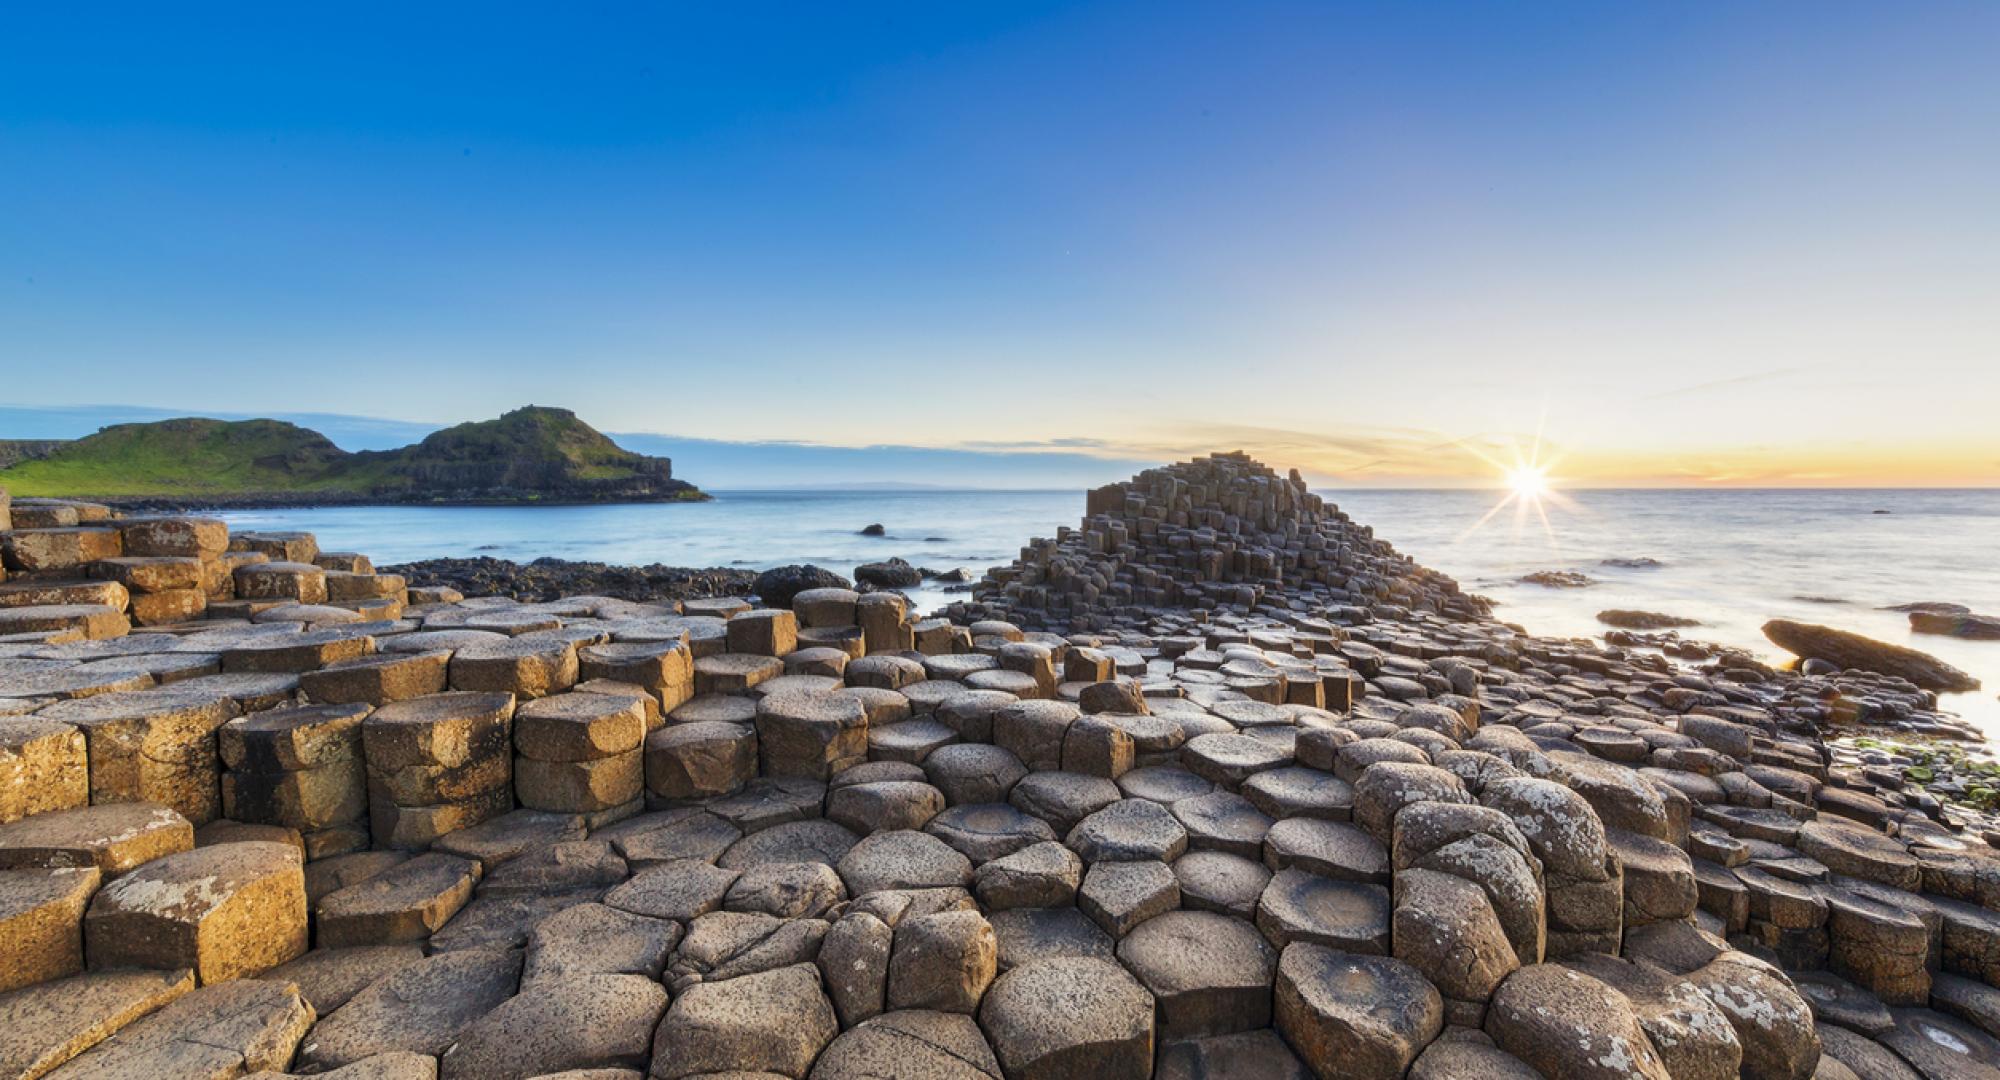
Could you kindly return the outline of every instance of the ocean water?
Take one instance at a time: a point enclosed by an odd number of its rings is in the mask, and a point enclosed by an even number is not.
[[[1914,601],[1950,601],[2000,615],[2000,491],[1876,490],[1673,491],[1583,489],[1541,501],[1541,513],[1511,506],[1489,516],[1501,497],[1494,492],[1349,490],[1322,492],[1401,550],[1496,601],[1496,615],[1539,634],[1583,637],[1603,632],[1596,611],[1632,607],[1700,619],[1704,625],[1683,634],[1743,647],[1772,660],[1786,659],[1758,631],[1765,619],[1785,617],[1827,624],[1929,651],[1982,678],[1986,690],[1946,697],[1944,703],[2000,740],[2000,644],[1910,634],[1906,616],[1879,608]],[[234,529],[310,529],[327,549],[364,551],[379,563],[481,554],[523,561],[543,556],[616,563],[761,568],[809,561],[849,575],[858,563],[900,556],[921,567],[980,571],[1013,558],[1026,540],[1076,523],[1084,508],[1081,491],[723,491],[708,503],[565,507],[347,507],[226,513]],[[1562,569],[1584,572],[1598,583],[1579,590],[1520,583],[1529,572]],[[920,610],[948,601],[942,588],[929,584],[912,596]],[[1602,559],[1658,559],[1655,569],[1602,566]],[[859,535],[871,522],[885,525],[885,538]]]

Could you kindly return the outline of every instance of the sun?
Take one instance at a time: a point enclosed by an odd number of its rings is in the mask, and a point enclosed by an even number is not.
[[[1506,477],[1508,488],[1519,498],[1530,500],[1537,499],[1547,492],[1549,488],[1546,468],[1530,465],[1522,465],[1509,470]]]

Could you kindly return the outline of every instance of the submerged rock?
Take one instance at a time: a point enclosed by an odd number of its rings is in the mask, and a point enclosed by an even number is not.
[[[1596,618],[1599,622],[1622,629],[1641,630],[1652,630],[1693,627],[1702,625],[1699,620],[1662,613],[1627,609],[1610,609],[1597,613]]]

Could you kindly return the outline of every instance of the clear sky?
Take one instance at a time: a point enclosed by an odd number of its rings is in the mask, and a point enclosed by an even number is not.
[[[431,423],[486,417],[528,401],[568,406],[602,429],[692,438],[1059,451],[1141,461],[1240,447],[1337,483],[1479,483],[1542,430],[1559,479],[1576,483],[2000,484],[2000,3],[1508,3],[1234,4],[24,5],[0,27],[0,404],[29,407],[117,402],[196,412],[325,412]]]

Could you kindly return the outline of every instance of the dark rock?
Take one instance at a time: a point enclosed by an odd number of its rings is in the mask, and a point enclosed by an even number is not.
[[[888,588],[901,588],[914,587],[922,582],[922,574],[918,569],[899,557],[880,562],[862,564],[856,567],[855,574],[856,580],[862,584]]]
[[[770,569],[756,575],[752,589],[767,607],[789,608],[797,593],[816,588],[852,588],[852,583],[831,571],[809,564],[795,564]]]
[[[886,531],[885,526],[879,523],[873,523],[866,526],[860,530],[859,535],[874,537],[882,537],[886,535]]]
[[[1619,628],[1637,630],[1651,630],[1693,627],[1701,625],[1699,620],[1650,611],[1623,609],[1609,609],[1596,614],[1597,621]]]
[[[1922,688],[1945,691],[1977,690],[1981,685],[1978,679],[1934,657],[1919,651],[1824,626],[1777,619],[1764,623],[1763,632],[1775,644],[1803,658],[1824,660],[1843,668],[1856,668],[1904,678]]]
[[[1573,571],[1538,571],[1519,578],[1520,583],[1537,585],[1553,588],[1583,588],[1597,584],[1596,580],[1582,573]]]

